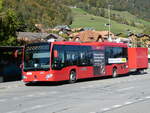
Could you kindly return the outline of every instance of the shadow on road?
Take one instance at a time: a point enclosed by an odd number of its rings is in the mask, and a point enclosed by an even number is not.
[[[27,83],[24,85],[29,86],[36,86],[34,87],[39,86],[57,86],[68,85],[69,84],[68,81],[61,81],[57,82],[33,82]],[[86,82],[93,81],[107,79],[112,77],[97,77],[99,78],[94,78],[80,79],[76,81],[78,82],[72,84],[77,84],[82,82]]]
[[[69,85],[68,81],[60,81],[58,82],[35,82],[27,83],[24,85],[29,86],[33,86],[37,87],[42,86],[56,86]],[[116,79],[111,77],[112,76],[108,76],[106,77],[105,75],[104,77],[90,78],[85,79],[81,79],[77,80],[77,82],[73,84],[83,83],[93,81],[103,80],[108,79]],[[142,73],[136,72],[130,72],[130,73],[122,75],[119,75],[117,78],[127,77],[131,75],[133,76],[144,75],[148,73],[146,72]]]
[[[58,82],[33,82],[27,83],[24,85],[29,86],[36,86],[34,87],[43,86],[56,86],[69,85],[68,81],[60,81]],[[74,83],[73,84],[83,83],[93,81],[103,80],[108,79],[114,79],[110,76],[106,76],[108,77],[98,77],[94,78],[80,79],[76,81],[78,82]],[[123,76],[117,76],[120,77],[124,77],[129,75],[125,75]]]

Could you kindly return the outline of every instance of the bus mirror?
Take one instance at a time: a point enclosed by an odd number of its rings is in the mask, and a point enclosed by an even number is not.
[[[20,64],[20,68],[22,69],[23,68],[23,64]]]
[[[54,50],[54,57],[57,58],[58,58],[58,51],[56,50]]]
[[[14,56],[16,59],[18,56],[18,52],[20,51],[16,50],[15,49]]]

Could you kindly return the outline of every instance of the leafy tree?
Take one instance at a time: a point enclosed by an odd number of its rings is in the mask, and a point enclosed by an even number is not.
[[[16,12],[18,19],[27,25],[27,28],[30,24],[32,26],[36,24],[42,24],[46,26],[47,27],[53,27],[59,24],[66,24],[68,25],[72,23],[72,14],[70,8],[69,8],[66,6],[64,4],[62,0],[5,0],[4,3],[3,8],[4,6],[3,10],[5,10],[9,8],[13,9]],[[30,27],[29,30],[27,31],[31,31]]]
[[[0,15],[0,45],[17,45],[16,32],[17,29],[19,25],[19,22],[16,15],[13,10],[9,10],[11,9],[7,10],[6,12],[1,12]]]
[[[0,0],[0,10],[1,12],[3,0]]]

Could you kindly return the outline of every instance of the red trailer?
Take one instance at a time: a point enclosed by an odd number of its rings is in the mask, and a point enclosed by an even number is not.
[[[128,48],[128,65],[130,70],[135,70],[139,72],[139,71],[142,72],[143,72],[143,70],[148,68],[148,48],[143,48],[139,47],[137,48]]]

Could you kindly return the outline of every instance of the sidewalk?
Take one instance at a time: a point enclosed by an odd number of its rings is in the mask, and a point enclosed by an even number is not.
[[[14,81],[10,82],[6,82],[0,83],[0,90],[3,89],[14,88],[19,87],[24,85],[25,84],[21,81]]]

